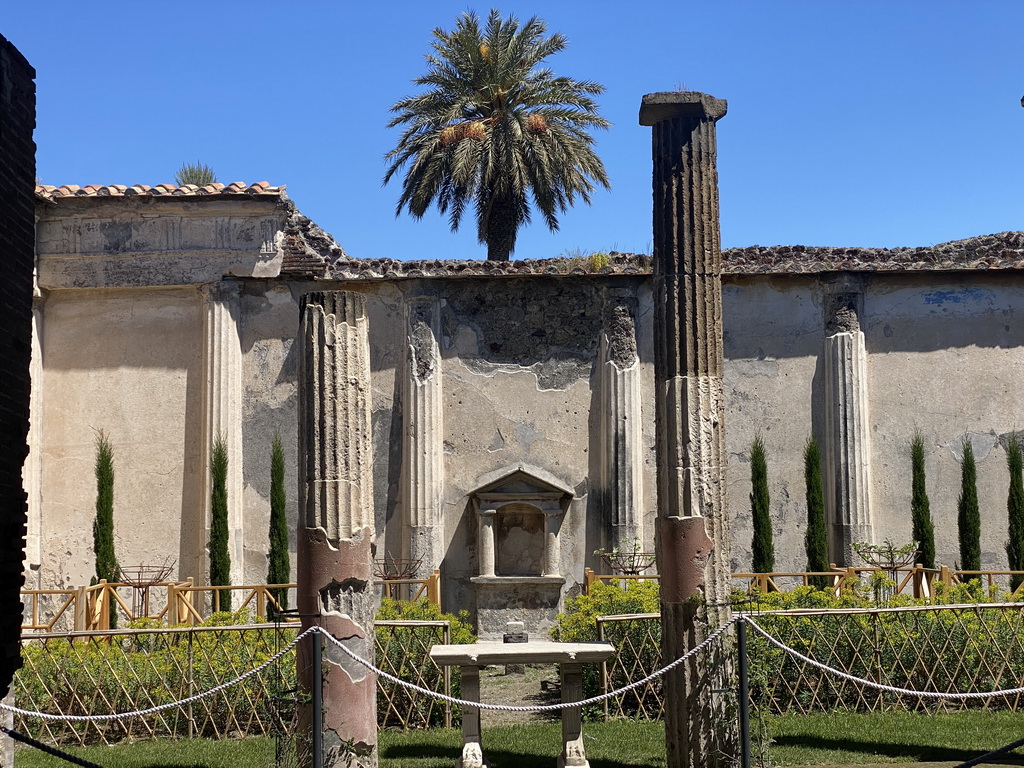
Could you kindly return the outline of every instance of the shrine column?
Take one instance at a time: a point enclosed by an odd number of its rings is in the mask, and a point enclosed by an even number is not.
[[[479,576],[495,577],[496,546],[494,525],[496,516],[496,508],[483,508],[476,511],[479,518]]]
[[[624,297],[611,297],[601,341],[599,364],[600,419],[603,438],[601,442],[600,483],[605,511],[605,533],[608,537],[608,548],[631,550],[635,544],[643,549],[643,492],[642,417],[639,373],[640,369],[635,330],[634,307]]]
[[[434,297],[418,297],[407,300],[406,309],[407,350],[402,405],[403,435],[401,486],[401,504],[404,518],[403,557],[420,561],[418,577],[428,577],[440,564],[444,554],[444,523],[441,504],[443,475],[443,422],[441,362],[438,343],[440,320],[438,300]]]
[[[212,482],[210,465],[214,441],[222,440],[228,455],[227,491],[230,571],[230,582],[237,585],[244,584],[244,531],[242,425],[242,357],[239,329],[240,304],[238,283],[232,280],[203,285],[203,403],[204,411],[200,469],[205,539],[194,543],[201,546],[196,561],[206,564],[201,575],[208,577],[208,557],[206,553],[211,517],[211,500]]]
[[[644,95],[639,122],[653,127],[654,252],[653,256],[658,504],[658,562],[661,580],[662,658],[667,662],[677,659],[705,638],[705,620],[712,626],[728,617],[730,540],[725,503],[722,376],[721,267],[716,156],[716,121],[726,114],[727,102],[697,92],[669,92]],[[720,659],[705,654],[665,675],[666,751],[668,768],[717,766],[730,763],[735,750],[735,733],[721,689],[732,684],[724,653]],[[704,599],[714,607],[703,608]]]
[[[302,355],[299,377],[299,488],[300,511],[297,536],[298,598],[303,630],[317,623],[356,655],[373,663],[375,657],[373,624],[375,603],[372,572],[374,539],[372,497],[372,453],[370,407],[370,369],[365,298],[354,292],[309,293],[302,298],[300,339]],[[301,643],[297,660],[300,683],[300,733],[310,737],[316,728],[323,734],[324,765],[370,768],[377,766],[376,678],[332,643],[324,641],[324,663],[318,671],[309,655],[310,643]],[[323,722],[314,724],[308,699],[314,674],[323,674]]]
[[[864,335],[859,322],[859,292],[840,292],[829,297],[826,304],[825,373],[825,482],[831,556],[840,564],[850,566],[859,562],[852,545],[859,542],[874,543],[874,530],[870,497],[870,427],[868,412],[866,353]]]

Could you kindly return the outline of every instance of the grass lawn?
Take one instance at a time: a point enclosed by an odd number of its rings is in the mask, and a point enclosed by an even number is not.
[[[814,766],[947,761],[960,762],[1024,737],[1024,714],[979,712],[929,716],[901,713],[854,715],[846,714],[772,717],[768,723],[773,740],[769,758],[773,766],[800,765]],[[107,768],[256,768],[274,766],[274,741],[270,739],[249,739],[241,741],[162,741],[67,750]],[[589,723],[584,726],[586,749],[592,768],[661,768],[665,766],[663,726],[659,723],[618,721],[609,723]],[[485,755],[493,768],[550,768],[560,748],[560,726],[557,722],[486,728],[484,734]],[[380,768],[451,768],[460,752],[461,736],[458,729],[404,732],[385,731],[380,734]],[[16,768],[62,768],[68,764],[32,749],[20,748],[17,753]],[[1024,765],[1024,751],[999,758],[999,765]]]

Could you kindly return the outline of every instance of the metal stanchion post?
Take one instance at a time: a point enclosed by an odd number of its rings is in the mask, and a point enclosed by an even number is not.
[[[738,666],[739,682],[739,727],[741,742],[741,768],[750,768],[750,728],[749,705],[748,668],[746,632],[746,622],[742,615],[737,623]]]
[[[313,768],[323,768],[323,695],[322,638],[319,631],[311,634],[313,668],[311,677],[312,699],[312,738]]]

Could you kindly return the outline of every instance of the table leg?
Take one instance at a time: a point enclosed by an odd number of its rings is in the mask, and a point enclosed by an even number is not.
[[[456,762],[456,768],[487,768],[483,760],[481,740],[480,711],[477,707],[464,706],[462,713],[463,749],[460,759]],[[480,701],[479,666],[461,666],[460,698],[472,701]]]
[[[582,734],[582,713],[580,708],[561,709],[563,749],[557,761],[558,768],[589,768],[590,765],[585,756]],[[582,678],[582,665],[575,663],[561,663],[560,668],[562,703],[583,700]]]

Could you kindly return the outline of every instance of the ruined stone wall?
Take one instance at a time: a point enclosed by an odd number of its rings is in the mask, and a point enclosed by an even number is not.
[[[637,457],[641,487],[636,490],[638,532],[645,532],[646,548],[652,547],[654,503],[650,291],[643,277],[537,277],[499,280],[460,278],[281,285],[272,281],[253,281],[242,290],[242,323],[247,572],[254,579],[262,566],[269,501],[269,441],[275,430],[281,434],[289,457],[294,449],[296,413],[294,334],[298,326],[298,298],[306,289],[336,287],[366,295],[372,372],[371,409],[374,451],[373,490],[378,556],[403,557],[408,531],[401,478],[411,457],[403,454],[404,417],[409,390],[403,380],[435,366],[440,374],[442,425],[433,438],[442,475],[436,524],[438,557],[446,604],[458,608],[474,606],[470,578],[479,574],[477,526],[470,499],[480,476],[523,464],[540,468],[574,489],[575,495],[561,528],[560,571],[567,577],[566,592],[578,592],[584,566],[597,566],[594,550],[609,545],[610,497],[601,494],[597,479],[602,452],[599,382],[604,358],[617,355],[618,365],[636,368],[641,393],[637,405],[642,411]],[[409,317],[409,306],[422,307],[436,319],[433,332]],[[436,360],[429,357],[426,333],[436,333]],[[298,513],[289,483],[289,519]]]
[[[0,35],[0,251],[4,258],[4,278],[0,287],[0,374],[4,383],[0,397],[0,438],[4,447],[0,475],[0,591],[0,690],[6,691],[14,672],[20,664],[20,586],[23,580],[22,563],[26,532],[27,498],[22,481],[22,468],[28,448],[32,314],[32,284],[34,253],[34,201],[32,191],[35,173],[33,130],[35,126],[35,71],[12,44]]]

